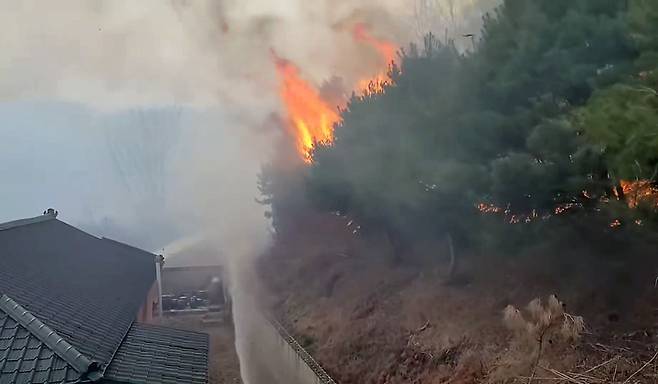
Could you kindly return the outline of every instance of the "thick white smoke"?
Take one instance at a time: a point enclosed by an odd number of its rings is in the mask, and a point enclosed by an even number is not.
[[[0,23],[4,26],[0,40],[4,52],[0,57],[0,100],[14,100],[18,98],[56,99],[94,105],[100,108],[133,106],[137,104],[154,105],[188,104],[214,106],[220,101],[224,103],[272,103],[271,96],[275,86],[270,54],[270,48],[293,60],[319,79],[349,64],[344,53],[352,49],[349,31],[340,24],[378,12],[386,17],[382,26],[383,31],[393,30],[389,24],[394,18],[390,11],[400,12],[392,6],[400,1],[383,2],[367,0],[353,1],[307,1],[296,0],[276,1],[204,0],[186,1],[143,0],[139,1],[67,0],[55,2],[5,0],[0,2]]]
[[[350,76],[367,74],[370,69],[359,65],[367,49],[353,41],[350,27],[357,22],[365,22],[371,25],[375,33],[402,45],[416,39],[428,29],[442,35],[446,28],[453,35],[464,32],[478,33],[478,22],[483,9],[489,10],[498,0],[283,0],[279,1],[259,0],[138,0],[65,0],[54,2],[1,0],[0,5],[0,22],[4,29],[0,37],[3,53],[0,57],[0,100],[14,100],[18,98],[54,99],[94,105],[101,108],[156,104],[161,105],[186,104],[214,106],[219,102],[255,105],[257,101],[271,106],[274,81],[270,49],[298,64],[314,80],[319,82],[333,75]]]

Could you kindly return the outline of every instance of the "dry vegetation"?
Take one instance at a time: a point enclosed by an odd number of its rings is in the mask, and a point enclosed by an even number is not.
[[[626,258],[644,254],[631,264],[643,266],[627,268],[628,263],[612,263],[606,267],[595,266],[594,259],[584,256],[584,249],[568,248],[560,255],[537,248],[528,256],[494,260],[481,255],[467,255],[462,259],[459,284],[445,284],[448,256],[439,254],[402,265],[395,265],[381,255],[388,251],[382,242],[362,239],[345,230],[345,219],[338,217],[321,216],[304,219],[304,224],[280,235],[270,255],[263,259],[262,274],[277,298],[272,305],[278,315],[306,347],[340,384],[529,383],[653,383],[657,378],[655,335],[658,303],[654,286],[656,264],[649,253],[638,248],[619,250]],[[561,304],[554,292],[569,306]],[[544,303],[536,297],[549,297]]]
[[[570,315],[564,311],[565,304],[559,301],[555,295],[550,295],[545,305],[540,298],[535,298],[527,305],[525,314],[512,305],[508,305],[503,312],[503,321],[505,325],[513,334],[508,353],[508,363],[500,366],[492,375],[493,378],[505,379],[512,373],[519,377],[525,370],[531,369],[529,381],[533,380],[541,361],[542,355],[547,346],[563,349],[574,345],[580,339],[585,329],[583,317]]]

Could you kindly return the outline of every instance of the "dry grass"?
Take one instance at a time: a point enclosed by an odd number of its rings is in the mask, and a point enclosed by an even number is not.
[[[385,257],[386,249],[375,239],[356,238],[346,230],[341,218],[324,218],[299,227],[294,233],[281,234],[268,257],[262,261],[262,273],[273,299],[272,307],[296,336],[311,339],[315,357],[340,384],[402,384],[529,383],[625,383],[654,383],[658,377],[658,358],[651,360],[655,352],[655,328],[658,304],[653,274],[658,266],[652,251],[640,262],[627,263],[641,268],[619,268],[617,263],[604,264],[586,249],[570,247],[557,257],[551,249],[534,251],[531,258],[489,258],[484,255],[464,255],[460,269],[468,278],[466,283],[458,286],[442,284],[447,261],[436,254],[428,254],[434,262],[394,265]],[[529,303],[518,313],[508,308],[509,321],[518,321],[518,335],[501,321],[501,313],[508,304]],[[545,296],[556,291],[570,305],[567,312],[555,296],[543,301],[531,299]],[[624,261],[639,253],[638,249],[623,249]],[[525,354],[514,346],[516,340],[525,340]],[[586,331],[582,319],[567,313],[582,314],[589,321]],[[533,367],[538,360],[535,376],[531,379]],[[624,334],[639,330],[631,337]],[[429,250],[441,248],[428,246]]]
[[[556,351],[572,346],[580,339],[585,329],[583,317],[570,315],[564,311],[565,305],[557,299],[556,295],[550,295],[545,304],[538,298],[532,299],[523,312],[510,304],[503,310],[503,322],[506,327],[513,335],[511,342],[511,347],[507,354],[508,364],[502,365],[496,371],[494,375],[496,380],[501,380],[519,375],[519,371],[530,369],[529,382],[533,382],[543,354],[548,343]]]

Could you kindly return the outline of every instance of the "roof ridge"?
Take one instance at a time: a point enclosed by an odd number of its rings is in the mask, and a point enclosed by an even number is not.
[[[113,352],[108,362],[102,368],[101,366],[103,376],[114,360],[119,350],[126,340],[133,326],[136,322],[133,320],[130,324],[130,325],[125,332],[120,342],[116,348]]]
[[[125,338],[122,342],[103,377],[113,382],[129,383],[145,382],[144,377],[154,377],[151,372],[158,372],[158,377],[155,381],[162,383],[208,384],[208,366],[209,338],[208,334],[202,334],[203,338],[193,337],[186,331],[179,331],[169,334],[171,328],[134,322]]]
[[[0,223],[0,231],[6,230],[22,226],[51,220],[55,220],[57,215],[53,213],[48,213],[34,217],[16,220],[11,221],[2,223]]]
[[[227,269],[222,265],[218,264],[208,264],[207,265],[203,265],[181,266],[170,266],[164,265],[163,268],[164,270],[177,271],[186,271],[199,270],[203,270],[211,268],[218,268],[223,270]]]
[[[121,247],[127,250],[136,251],[140,252],[140,253],[144,254],[143,256],[155,257],[160,256],[154,253],[135,246],[107,237],[101,237],[100,240],[106,241],[116,246]]]
[[[38,319],[27,310],[4,293],[0,298],[0,309],[42,342],[78,372],[84,376],[88,374],[93,373],[99,369],[98,363],[92,361],[81,353],[49,327]]]

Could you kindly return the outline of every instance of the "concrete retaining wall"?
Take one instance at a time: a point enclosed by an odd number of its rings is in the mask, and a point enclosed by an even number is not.
[[[251,317],[250,321],[249,344],[248,348],[249,361],[244,363],[248,364],[248,384],[336,384],[320,366],[288,333],[279,323],[272,319],[259,314]]]
[[[278,337],[278,341],[281,352],[285,359],[287,364],[293,368],[302,384],[337,384],[327,373],[287,331],[275,319],[269,319],[269,322]]]

